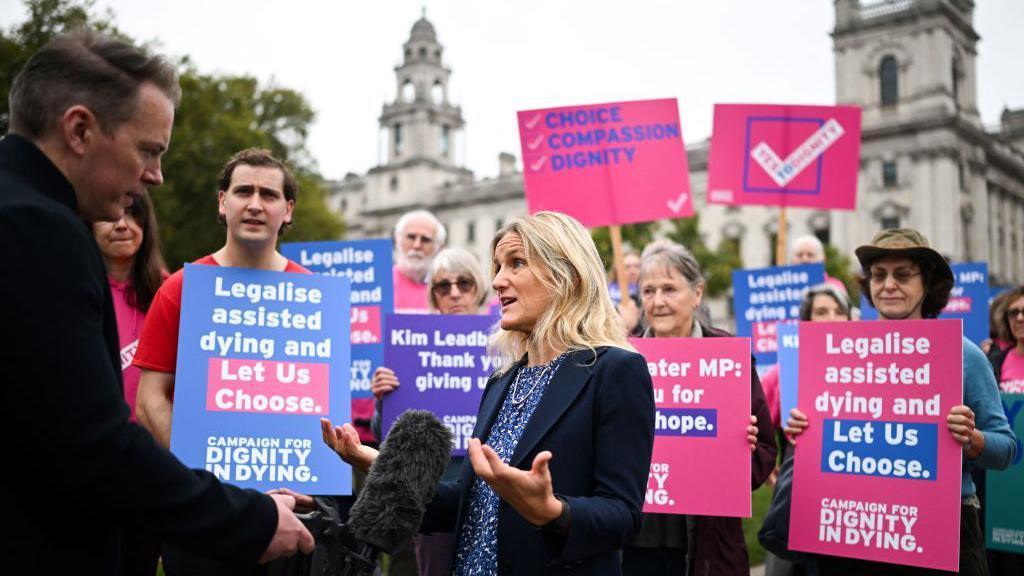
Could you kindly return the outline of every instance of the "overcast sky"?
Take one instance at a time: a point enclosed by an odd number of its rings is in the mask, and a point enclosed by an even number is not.
[[[318,115],[308,143],[323,175],[336,179],[348,172],[362,173],[378,163],[378,117],[384,100],[395,96],[394,66],[400,63],[403,45],[423,6],[445,49],[444,61],[453,71],[449,92],[466,119],[464,163],[480,176],[495,175],[499,151],[519,152],[515,112],[521,109],[632,99],[676,97],[679,101],[684,141],[695,142],[709,137],[714,102],[833,103],[835,94],[831,30],[835,22],[832,0],[716,0],[708,3],[691,0],[603,0],[429,1],[393,0],[374,2],[311,0],[226,2],[210,0],[97,0],[97,9],[113,8],[118,26],[137,39],[159,41],[168,54],[189,54],[201,71],[253,75],[305,93]],[[1020,0],[977,0],[974,26],[982,38],[978,46],[978,90],[983,123],[994,124],[1004,106],[1024,108],[1024,3]],[[0,0],[0,24],[6,27],[23,19],[25,11],[18,0]]]

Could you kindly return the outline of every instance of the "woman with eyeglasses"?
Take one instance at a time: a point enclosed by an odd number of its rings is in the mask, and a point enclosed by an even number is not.
[[[456,482],[441,482],[421,524],[421,531],[451,531],[455,536],[453,572],[456,576],[621,575],[620,551],[639,526],[654,439],[654,403],[651,376],[644,358],[631,348],[609,295],[600,256],[587,230],[578,221],[559,213],[541,212],[511,221],[491,242],[493,286],[501,301],[501,319],[492,336],[491,352],[508,362],[487,381],[467,455]],[[352,425],[336,427],[327,419],[322,421],[324,440],[347,462],[360,469],[368,469],[378,454],[360,442]]]
[[[996,377],[1002,391],[1014,393],[1024,393],[1024,285],[1009,291],[997,313],[1001,321],[1000,332],[1008,337],[1011,344],[1008,348],[992,347],[989,357],[994,369]]]
[[[998,331],[999,339],[1008,342],[1008,346],[1000,346],[994,342],[989,351],[988,357],[992,365],[994,374],[1001,391],[1009,393],[1024,394],[1024,285],[1003,293],[997,302],[992,302],[995,309],[993,313],[998,323]],[[1024,574],[1024,555],[989,549],[987,555],[990,576],[1004,576]],[[984,469],[972,474],[974,481],[979,487],[979,494],[984,504]]]
[[[489,293],[480,263],[474,255],[464,248],[452,247],[444,249],[435,256],[427,275],[428,294],[431,313],[445,315],[484,314]],[[418,534],[414,539],[418,576],[445,576],[450,573],[449,551],[454,547],[454,536],[450,533]],[[381,408],[383,399],[401,385],[393,370],[383,366],[377,368],[372,378],[371,389],[376,401],[371,427],[377,438],[381,437]],[[464,457],[453,457],[442,480],[455,480]]]
[[[980,504],[971,475],[972,468],[1005,469],[1013,459],[1016,451],[1016,438],[1007,421],[989,363],[979,347],[963,337],[963,405],[951,407],[946,420],[948,432],[962,446],[961,501],[959,575],[987,575],[983,533],[979,519]],[[883,320],[915,320],[936,318],[946,305],[954,283],[953,271],[939,252],[931,248],[925,236],[913,229],[892,229],[878,232],[870,244],[858,247],[855,252],[862,268],[861,288]],[[922,568],[832,556],[816,556],[819,576],[922,575],[936,573]],[[808,417],[795,407],[791,412],[785,431],[793,443],[809,427]]]

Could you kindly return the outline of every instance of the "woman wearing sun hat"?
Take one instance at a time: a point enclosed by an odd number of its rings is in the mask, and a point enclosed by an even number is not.
[[[986,575],[984,537],[979,522],[979,503],[970,472],[972,467],[1003,470],[1014,459],[1016,439],[1005,417],[992,369],[983,353],[973,342],[963,338],[963,405],[954,406],[947,415],[947,427],[953,438],[962,445],[963,457],[961,492],[960,563],[958,573],[962,575]],[[869,244],[856,248],[856,254],[862,268],[861,289],[883,320],[914,320],[936,318],[945,306],[954,284],[954,276],[946,260],[930,246],[924,235],[913,229],[892,229],[879,232]],[[934,570],[831,556],[818,556],[819,575],[899,575],[935,574]],[[800,410],[793,409],[785,433],[795,438],[808,427],[807,417]]]

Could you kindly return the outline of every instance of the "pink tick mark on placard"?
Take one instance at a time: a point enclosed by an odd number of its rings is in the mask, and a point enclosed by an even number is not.
[[[534,129],[537,125],[542,117],[541,113],[536,115],[529,119],[525,121],[525,125],[527,129]]]
[[[531,150],[536,150],[544,140],[544,135],[538,135],[532,140],[527,142],[527,147]]]

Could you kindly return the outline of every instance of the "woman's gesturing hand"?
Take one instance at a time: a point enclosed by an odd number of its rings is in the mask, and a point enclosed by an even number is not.
[[[552,457],[551,451],[540,452],[534,459],[531,470],[526,471],[510,466],[503,461],[492,448],[481,443],[479,439],[470,439],[468,447],[468,455],[476,475],[488,483],[497,495],[506,502],[530,523],[536,526],[542,526],[560,517],[562,503],[553,495],[552,480],[548,464]]]
[[[379,451],[368,446],[362,445],[357,432],[351,424],[346,423],[342,426],[334,426],[328,418],[321,418],[321,424],[323,440],[333,450],[347,463],[366,472],[377,456]]]

